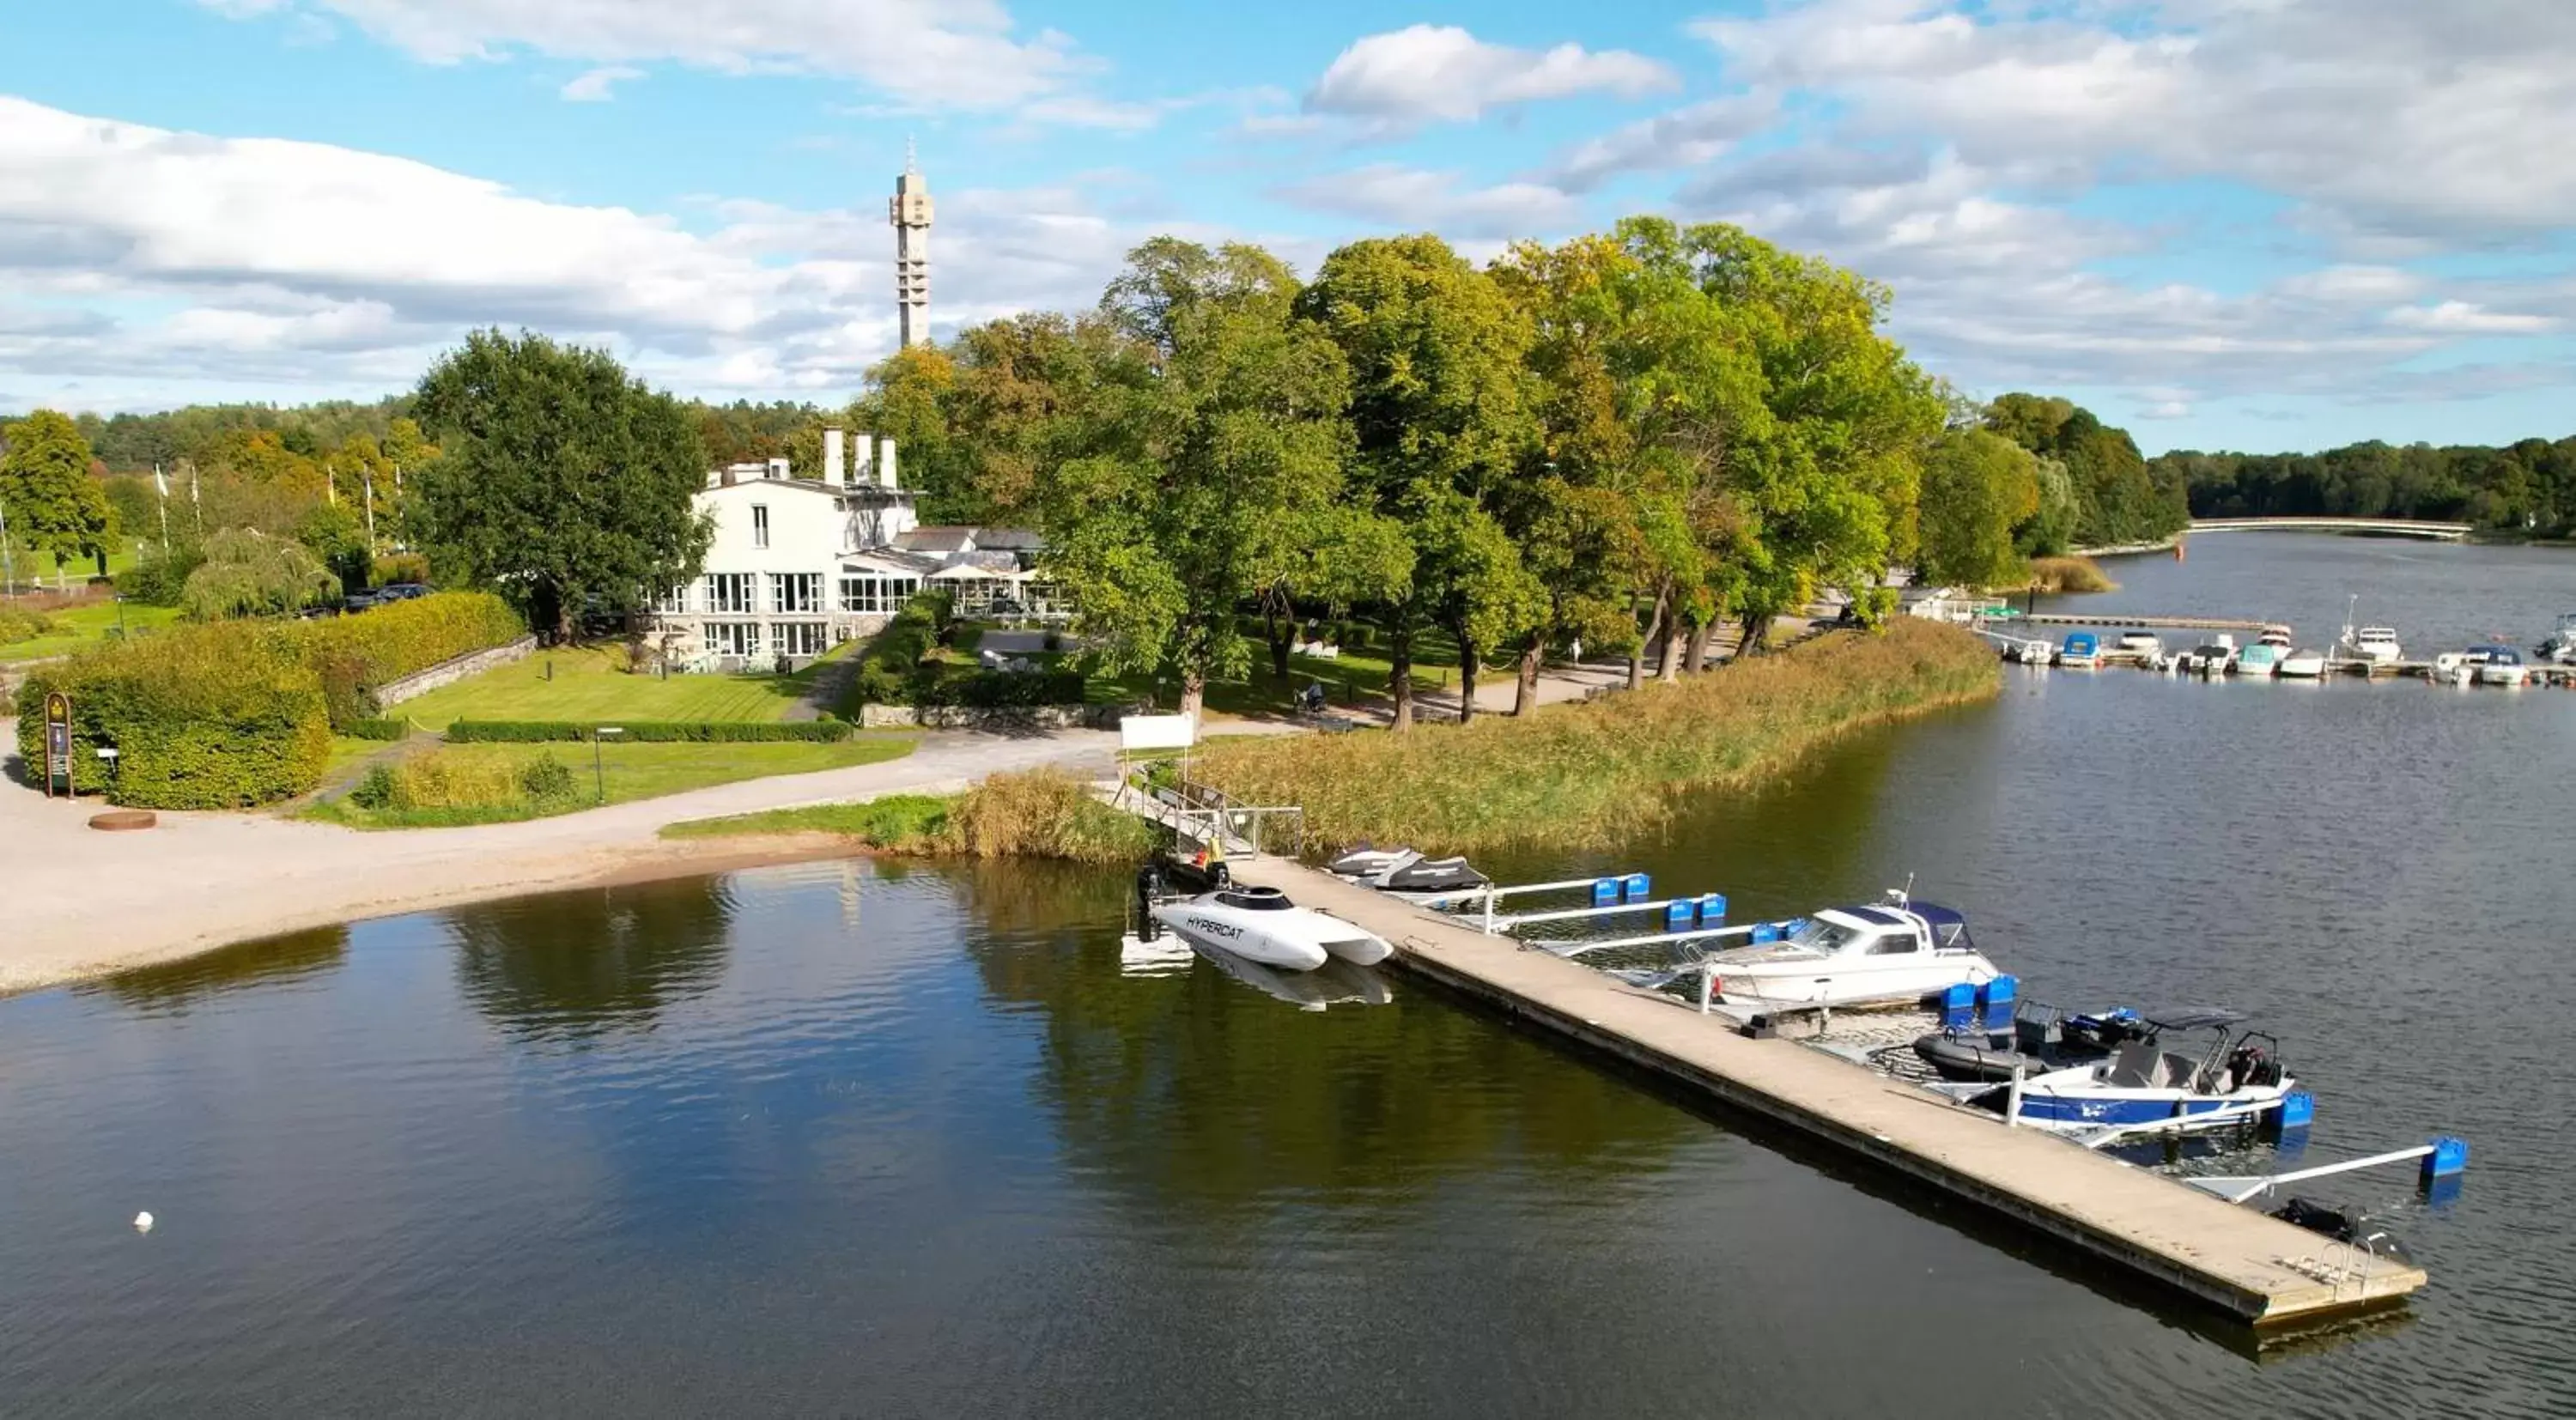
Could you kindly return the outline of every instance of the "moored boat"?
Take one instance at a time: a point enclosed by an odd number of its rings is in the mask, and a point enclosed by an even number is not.
[[[2121,1043],[2107,1057],[2024,1079],[2018,1087],[2017,1120],[2023,1125],[2068,1132],[2146,1126],[2182,1132],[2245,1125],[2281,1103],[2296,1084],[2278,1057],[2278,1041],[2262,1031],[2230,1032],[2244,1017],[2226,1010],[2171,1013],[2148,1021],[2149,1035]],[[2016,1087],[2008,1084],[1942,1086],[1943,1092],[1998,1113],[2015,1108]],[[2163,1035],[2202,1028],[2216,1032],[2210,1047],[2199,1056],[2163,1047]]]
[[[2377,665],[2392,665],[2403,657],[2396,631],[2387,627],[2364,627],[2353,633],[2343,646],[2344,651],[2354,659]]]
[[[2521,653],[2509,647],[2494,646],[2485,648],[2488,654],[2478,663],[2477,679],[2481,685],[2520,687],[2527,683],[2530,668],[2524,663]]]
[[[1309,972],[1335,957],[1364,966],[1384,961],[1393,949],[1384,939],[1331,915],[1297,906],[1276,888],[1228,883],[1188,897],[1160,896],[1161,875],[1150,865],[1137,878],[1140,907],[1137,936],[1149,944],[1165,929],[1193,945],[1223,952],[1263,966]]]
[[[2303,649],[2293,651],[2281,658],[2276,668],[2276,674],[2282,678],[2303,679],[2316,679],[2325,675],[2326,657],[2322,651]]]
[[[2551,635],[2534,648],[2534,659],[2553,664],[2576,664],[2576,612],[2560,615]]]
[[[2085,669],[2097,668],[2101,662],[2099,639],[2094,633],[2076,632],[2065,637],[2056,655],[2056,663],[2061,667]]]
[[[2231,669],[2239,675],[2269,677],[2277,671],[2283,653],[2281,647],[2267,641],[2259,641],[2245,647],[2237,653]]]
[[[1711,976],[1711,998],[1731,1003],[1790,1006],[1904,1006],[1937,996],[1956,984],[1982,985],[2000,974],[1971,941],[1964,915],[1952,909],[1909,901],[1901,892],[1886,903],[1824,910],[1799,922],[1782,938],[1717,952],[1700,964]]]
[[[1971,1030],[1933,1032],[1915,1039],[1913,1051],[1947,1081],[2009,1081],[2018,1069],[2026,1078],[2105,1058],[2118,1045],[2148,1036],[2149,1028],[2136,1011],[2124,1007],[2091,1014],[2065,1016],[2036,1002],[2023,1002],[2008,1033]]]

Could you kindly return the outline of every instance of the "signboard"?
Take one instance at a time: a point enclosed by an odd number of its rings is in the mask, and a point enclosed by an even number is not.
[[[54,794],[56,778],[60,777],[63,793],[73,797],[72,772],[73,768],[70,720],[70,699],[62,691],[47,694],[45,705],[46,738],[45,792],[49,798]]]
[[[1121,752],[1159,751],[1190,748],[1195,741],[1195,718],[1185,715],[1130,715],[1120,718]]]

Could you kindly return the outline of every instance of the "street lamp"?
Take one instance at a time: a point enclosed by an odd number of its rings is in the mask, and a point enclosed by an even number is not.
[[[603,726],[595,728],[593,737],[594,753],[595,788],[596,802],[605,804],[604,783],[604,764],[600,747],[603,740],[623,734],[622,727]]]
[[[113,595],[118,617],[118,636],[120,640],[126,639],[127,634],[123,606],[126,600],[126,595],[120,592]]]

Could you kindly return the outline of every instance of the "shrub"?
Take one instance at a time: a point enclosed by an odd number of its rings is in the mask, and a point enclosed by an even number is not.
[[[32,639],[53,630],[53,622],[41,612],[16,608],[0,607],[0,645]]]
[[[985,671],[967,675],[933,679],[912,687],[913,703],[924,706],[962,706],[984,708],[1026,707],[1082,704],[1085,698],[1086,678],[1081,673],[1068,671],[1028,672]]]
[[[132,600],[148,605],[175,607],[181,604],[186,581],[203,561],[202,554],[192,548],[183,546],[149,555],[115,579],[116,590]]]
[[[2071,556],[2032,558],[2030,586],[2044,593],[2088,594],[2118,590],[2118,584],[2101,571],[2098,565],[2088,558]]]
[[[949,811],[945,836],[951,850],[975,857],[1046,857],[1098,863],[1128,863],[1154,848],[1155,830],[1143,820],[1096,800],[1082,782],[1054,767],[992,775],[968,790]]]
[[[313,670],[266,628],[235,623],[96,648],[30,675],[23,689],[33,704],[57,689],[72,699],[73,783],[82,792],[103,792],[118,804],[161,809],[245,807],[308,792],[318,783],[329,751],[329,725],[321,685]],[[42,717],[20,719],[20,749],[32,766],[44,763]],[[103,746],[120,750],[113,774],[94,752]]]
[[[936,658],[944,630],[950,623],[950,602],[945,593],[927,592],[914,596],[859,653],[859,663],[842,710],[845,719],[857,720],[859,707],[868,704],[911,705],[918,690],[937,678],[939,663]]]
[[[571,768],[550,753],[544,753],[520,771],[519,787],[530,799],[542,802],[570,799],[575,791],[575,781]]]
[[[387,806],[396,809],[485,809],[515,806],[522,800],[521,776],[505,761],[437,752],[412,757],[392,769],[393,791]]]
[[[848,739],[856,727],[844,721],[782,722],[666,722],[629,720],[620,722],[618,739],[639,743],[736,743],[791,742],[833,743]],[[525,743],[582,742],[593,738],[598,725],[590,723],[530,721],[459,721],[448,726],[444,736],[450,743]]]
[[[478,592],[450,592],[398,602],[356,615],[296,624],[287,630],[316,665],[346,662],[358,685],[369,691],[463,655],[507,644],[526,634],[518,615],[496,595]]]
[[[1042,643],[1043,649],[1051,654],[1061,652],[1063,645],[1062,635],[1056,630],[1048,630],[1043,634]]]
[[[425,555],[415,552],[376,555],[371,564],[371,585],[382,586],[402,583],[427,584],[431,581],[429,564]]]
[[[366,809],[381,809],[392,805],[396,792],[396,782],[392,769],[382,763],[370,767],[360,780],[349,792],[347,797],[353,803]]]
[[[342,581],[301,543],[249,529],[227,529],[208,538],[204,562],[186,577],[179,600],[193,618],[209,620],[285,614],[338,597]]]

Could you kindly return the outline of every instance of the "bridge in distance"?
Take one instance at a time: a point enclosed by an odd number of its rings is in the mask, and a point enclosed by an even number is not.
[[[2195,519],[2187,530],[2192,534],[2247,531],[2305,531],[2362,534],[2449,541],[2462,540],[2474,530],[2471,524],[2439,521],[2335,517],[2266,517],[2260,518]]]

